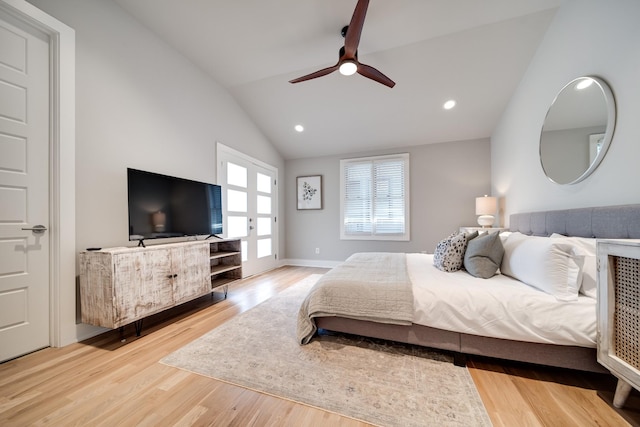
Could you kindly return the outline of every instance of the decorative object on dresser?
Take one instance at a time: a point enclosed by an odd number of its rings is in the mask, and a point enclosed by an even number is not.
[[[495,216],[497,209],[497,198],[485,195],[484,197],[477,197],[475,203],[476,215],[479,215],[478,219],[478,224],[483,227],[492,227],[495,221]]]
[[[598,348],[597,357],[599,362],[619,379],[612,405],[620,409],[625,403],[632,387],[640,391],[640,240],[599,240],[597,244],[598,264]]]
[[[210,293],[215,289],[222,287],[226,299],[228,283],[242,277],[241,244],[239,238],[215,241],[191,241],[132,248],[128,247],[108,248],[80,253],[80,289],[82,322],[111,329],[120,328],[131,323],[135,324],[136,334],[140,336],[143,318]]]

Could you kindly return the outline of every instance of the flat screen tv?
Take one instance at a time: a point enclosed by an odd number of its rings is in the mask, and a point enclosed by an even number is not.
[[[128,192],[129,240],[138,240],[142,244],[143,239],[152,239],[202,235],[213,236],[223,233],[222,217],[221,186],[129,168],[127,172]]]

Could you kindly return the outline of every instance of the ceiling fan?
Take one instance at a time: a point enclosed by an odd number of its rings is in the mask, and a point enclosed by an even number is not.
[[[357,51],[360,39],[369,2],[369,0],[358,0],[350,24],[342,29],[342,34],[345,39],[345,44],[340,50],[338,63],[335,65],[295,79],[291,80],[290,83],[296,83],[324,76],[338,70],[345,75],[351,75],[356,72],[363,76],[385,85],[391,88],[395,86],[395,82],[376,69],[368,65],[359,62],[357,58]]]

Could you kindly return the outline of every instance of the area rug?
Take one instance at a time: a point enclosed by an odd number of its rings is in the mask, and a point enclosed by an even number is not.
[[[320,275],[312,275],[250,310],[235,317],[196,340],[164,358],[162,363],[260,392],[305,404],[380,426],[490,426],[491,423],[467,368],[453,366],[451,356],[420,347],[339,334],[322,334],[303,347],[298,344],[296,338],[296,318],[301,302]]]

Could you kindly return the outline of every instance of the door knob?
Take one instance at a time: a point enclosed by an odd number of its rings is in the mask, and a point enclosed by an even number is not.
[[[41,225],[36,225],[30,228],[22,228],[22,230],[28,230],[33,231],[34,234],[43,234],[47,229],[45,226]]]

